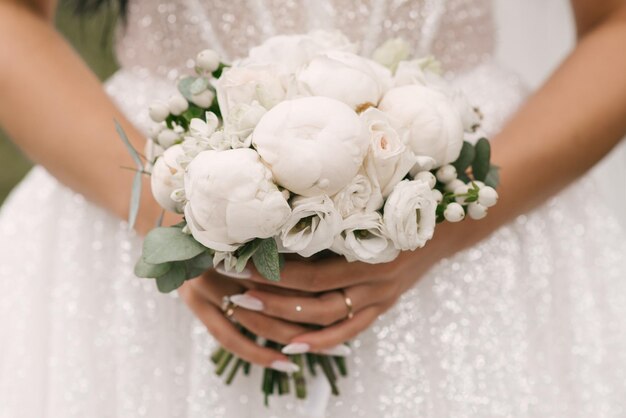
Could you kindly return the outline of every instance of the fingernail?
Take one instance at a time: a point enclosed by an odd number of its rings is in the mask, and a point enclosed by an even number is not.
[[[219,274],[232,278],[237,279],[249,279],[252,277],[252,273],[249,269],[245,269],[240,272],[233,270],[228,271],[224,269],[222,265],[218,265],[215,269]]]
[[[263,311],[264,306],[262,301],[254,297],[250,296],[246,294],[238,294],[230,296],[231,302],[241,307],[249,310],[258,311]]]
[[[336,356],[349,356],[352,352],[352,350],[347,345],[343,344],[338,344],[340,345],[323,350],[319,351],[322,353],[327,355]]]
[[[295,342],[297,343],[292,343],[287,345],[281,350],[283,354],[298,354],[307,353],[310,349],[310,345],[306,343],[301,343]]]
[[[275,361],[271,363],[270,368],[275,369],[275,370],[287,373],[294,373],[299,371],[300,369],[298,365],[289,361]]]

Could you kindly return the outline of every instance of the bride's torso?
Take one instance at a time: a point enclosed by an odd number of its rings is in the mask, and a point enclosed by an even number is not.
[[[339,29],[360,46],[363,54],[370,54],[377,45],[391,38],[400,37],[410,42],[417,55],[434,54],[443,62],[445,68],[457,72],[474,67],[490,57],[493,49],[493,24],[490,0],[175,0],[171,1],[153,0],[131,0],[128,11],[127,26],[119,28],[117,52],[121,67],[140,69],[151,74],[172,79],[191,70],[193,63],[190,59],[200,50],[207,47],[214,48],[228,60],[246,55],[248,49],[275,34],[303,33],[313,29]]]

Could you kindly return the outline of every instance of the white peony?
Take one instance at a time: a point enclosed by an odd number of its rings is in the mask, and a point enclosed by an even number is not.
[[[306,97],[282,102],[267,112],[261,119],[254,131],[252,141],[264,162],[270,167],[278,184],[292,192],[304,196],[312,196],[322,194],[333,195],[345,187],[354,177],[362,165],[369,143],[368,135],[364,125],[358,115],[346,105],[336,100],[324,97]]]
[[[353,52],[357,49],[343,34],[338,31],[327,31],[320,30],[301,35],[281,35],[270,38],[262,44],[251,49],[248,58],[240,63],[243,65],[275,65],[281,74],[291,74],[311,60],[317,54],[332,50],[348,51]]]
[[[345,103],[355,110],[362,105],[368,104],[377,105],[385,91],[391,86],[391,74],[388,69],[375,62],[349,52],[339,51],[331,51],[318,55],[311,60],[296,76],[300,86],[300,90],[309,95],[330,97]]]
[[[297,197],[292,200],[292,211],[291,215],[284,225],[280,234],[279,244],[281,252],[294,252],[304,257],[309,257],[318,252],[330,248],[341,229],[342,218],[335,208],[331,199],[323,194],[312,197]]]
[[[232,148],[243,148],[250,147],[251,141],[251,134],[258,123],[267,110],[256,101],[251,104],[240,104],[233,107],[230,111],[228,118],[225,120],[224,133],[228,138]]]
[[[228,119],[233,108],[242,105],[251,105],[255,102],[267,109],[269,109],[286,98],[286,89],[275,68],[268,66],[240,67],[235,66],[224,70],[220,78],[216,80],[215,85],[219,107],[224,119]]]
[[[382,207],[382,200],[390,194],[396,184],[402,180],[416,163],[416,158],[412,151],[408,149],[403,140],[398,133],[390,124],[386,115],[378,109],[370,108],[360,115],[369,130],[370,144],[365,163],[365,168],[374,188],[374,194],[379,196],[380,204],[376,209]]]
[[[436,210],[437,204],[428,183],[420,180],[404,180],[396,186],[386,202],[384,208],[384,222],[388,235],[398,250],[413,250],[424,246],[426,242],[432,238],[436,222]]]
[[[171,147],[164,151],[163,155],[157,158],[152,168],[151,179],[151,190],[154,197],[161,207],[170,212],[182,213],[183,208],[183,204],[179,201],[173,199],[172,195],[183,188],[184,176],[184,170],[178,160],[184,156],[184,151],[182,146],[179,144]]]
[[[389,262],[395,259],[399,255],[400,251],[394,247],[394,244],[386,235],[382,217],[378,212],[365,212],[363,213],[357,213],[345,219],[342,224],[342,231],[337,237],[333,245],[332,250],[339,254],[345,256],[348,262],[356,261],[360,261],[373,264]]]
[[[354,177],[352,181],[332,198],[336,208],[343,218],[345,218],[357,212],[366,211],[371,211],[379,209],[382,205],[382,199],[379,194],[374,194],[373,186],[368,176],[363,173],[359,173]]]
[[[375,61],[388,68],[392,71],[395,71],[399,63],[405,60],[410,54],[410,46],[403,38],[395,38],[387,41],[375,50],[372,56]]]
[[[445,81],[441,76],[442,71],[441,64],[437,60],[432,57],[426,57],[424,58],[406,61],[401,61],[398,65],[394,77],[394,86],[400,86],[418,84],[431,87],[435,85],[444,85]]]
[[[463,121],[453,101],[439,91],[418,85],[409,85],[401,87],[397,87],[387,92],[380,104],[379,108],[389,116],[392,126],[400,132],[407,132],[407,144],[416,155],[429,157],[435,160],[435,165],[440,166],[455,161],[458,157],[462,148],[464,131]]]
[[[217,251],[234,251],[242,244],[255,238],[268,238],[277,234],[290,214],[290,208],[283,195],[273,183],[271,173],[263,164],[255,151],[248,148],[222,151],[205,151],[198,154],[188,166],[184,182],[187,203],[184,210],[186,221],[195,239],[204,245]]]

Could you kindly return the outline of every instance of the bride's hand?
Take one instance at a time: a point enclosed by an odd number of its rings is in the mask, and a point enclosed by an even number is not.
[[[301,343],[307,346],[298,345],[299,349],[316,352],[333,351],[335,347],[353,338],[371,325],[377,317],[391,308],[402,294],[411,287],[436,259],[421,256],[415,253],[402,253],[394,262],[375,265],[360,263],[350,263],[339,257],[315,262],[299,261],[288,261],[281,273],[281,280],[273,285],[283,288],[312,292],[307,295],[296,296],[280,294],[273,290],[250,289],[241,296],[237,296],[232,300],[247,311],[253,310],[280,320],[325,326],[318,330],[307,330],[291,339],[288,343]],[[251,280],[258,283],[268,282],[255,272]]]
[[[177,291],[185,303],[219,343],[226,349],[241,358],[252,363],[274,368],[283,371],[293,371],[294,366],[286,356],[274,350],[260,346],[243,335],[232,321],[227,318],[221,307],[224,296],[241,293],[249,289],[264,289],[265,285],[246,280],[232,279],[219,274],[214,270],[209,270],[199,277],[186,282]],[[309,329],[293,323],[255,311],[238,308],[233,311],[232,319],[250,331],[261,337],[287,345],[297,335],[305,334]],[[294,293],[293,291],[284,291],[283,294]]]

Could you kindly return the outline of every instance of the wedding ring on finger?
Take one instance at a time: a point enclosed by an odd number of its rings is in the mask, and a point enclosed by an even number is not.
[[[354,317],[353,304],[352,300],[351,299],[347,294],[345,290],[346,289],[341,289],[339,290],[342,296],[347,309],[346,319],[351,319]]]
[[[237,305],[231,301],[229,296],[224,296],[222,300],[221,308],[224,315],[229,320],[234,323],[236,322],[235,318],[233,316],[238,305]]]

